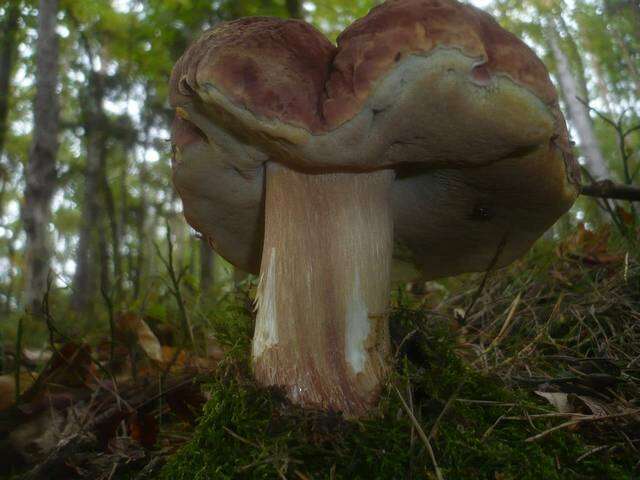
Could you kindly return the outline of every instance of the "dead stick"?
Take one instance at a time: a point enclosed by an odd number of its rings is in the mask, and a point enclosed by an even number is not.
[[[616,418],[634,415],[640,413],[640,409],[636,409],[631,411],[617,414],[603,416],[591,415],[565,422],[544,431],[536,435],[527,438],[524,442],[532,442],[544,437],[557,430],[584,422],[588,422],[599,421]]]
[[[581,194],[587,196],[608,199],[612,199],[633,201],[637,202],[640,201],[640,187],[636,187],[631,185],[613,183],[611,180],[601,180],[588,185],[582,185],[581,190]]]

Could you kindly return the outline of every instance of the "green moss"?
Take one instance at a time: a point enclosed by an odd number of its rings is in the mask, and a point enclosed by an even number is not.
[[[456,340],[444,325],[431,324],[420,312],[398,307],[392,317],[392,330],[403,337],[415,326],[420,327],[400,349],[401,358],[374,416],[362,421],[345,421],[338,415],[303,410],[288,404],[277,390],[258,388],[251,380],[248,365],[248,342],[236,342],[235,354],[221,366],[219,375],[208,386],[211,395],[192,439],[169,460],[162,473],[163,479],[238,479],[306,478],[367,479],[436,478],[423,442],[412,431],[412,425],[399,400],[394,385],[405,395],[411,390],[415,414],[427,434],[451,397],[455,395],[432,440],[435,456],[446,479],[632,479],[633,460],[622,457],[605,457],[595,454],[577,463],[578,458],[590,449],[582,437],[566,430],[557,431],[536,442],[525,442],[526,438],[557,424],[557,420],[547,419],[533,423],[514,420],[496,421],[503,415],[514,416],[543,411],[546,406],[526,392],[507,388],[498,379],[484,376],[468,368],[456,353]],[[243,339],[250,326],[250,321],[245,315],[238,330]],[[223,330],[230,334],[228,322],[222,322]],[[502,404],[476,403],[486,400]]]

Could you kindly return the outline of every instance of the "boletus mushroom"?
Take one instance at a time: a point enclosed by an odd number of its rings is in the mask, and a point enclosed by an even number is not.
[[[521,254],[572,205],[578,193],[579,171],[572,156],[565,122],[545,66],[521,40],[500,27],[488,13],[452,0],[389,0],[344,30],[335,46],[305,21],[255,17],[221,23],[204,33],[176,63],[171,77],[170,100],[176,112],[172,135],[174,151],[173,182],[182,199],[186,220],[206,237],[214,250],[241,269],[259,274],[256,324],[252,350],[253,373],[260,384],[282,387],[291,401],[309,407],[336,410],[353,417],[365,414],[374,406],[388,370],[390,346],[387,317],[394,240],[410,253],[429,279],[507,265]]]

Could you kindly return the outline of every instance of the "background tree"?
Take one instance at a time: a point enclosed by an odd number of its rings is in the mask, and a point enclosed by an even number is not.
[[[34,104],[34,132],[26,173],[26,184],[22,217],[27,239],[25,251],[25,305],[35,313],[40,311],[39,305],[47,288],[47,278],[50,260],[49,227],[51,215],[50,206],[56,183],[56,158],[58,147],[58,117],[59,113],[58,100],[58,40],[56,32],[58,5],[58,0],[40,0],[38,16],[38,34],[36,60],[36,94]]]
[[[10,83],[13,70],[13,63],[17,48],[16,40],[18,28],[18,21],[20,14],[20,2],[17,0],[10,0],[6,7],[5,17],[0,35],[0,156],[2,155],[7,128],[7,120],[10,92]]]

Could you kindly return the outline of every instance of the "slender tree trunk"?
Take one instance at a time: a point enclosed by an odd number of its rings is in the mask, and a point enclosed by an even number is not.
[[[120,179],[120,191],[119,222],[120,226],[119,235],[119,244],[122,246],[126,240],[126,236],[130,227],[130,210],[128,200],[128,182],[130,178],[129,173],[130,160],[129,156],[133,154],[133,146],[127,146],[124,152],[125,160],[121,168]],[[125,301],[125,292],[124,285],[127,279],[130,279],[129,271],[125,272],[126,267],[125,264],[124,251],[120,252],[120,274],[122,278],[119,281],[119,287],[121,296],[120,301]]]
[[[563,96],[568,109],[569,117],[578,134],[580,145],[580,149],[586,160],[586,167],[594,178],[598,180],[610,177],[610,173],[600,147],[588,109],[580,100],[588,102],[588,98],[581,98],[581,90],[587,90],[580,85],[571,71],[569,59],[561,46],[561,40],[555,22],[552,18],[548,18],[548,24],[546,30],[546,34],[550,49],[556,61],[558,78]]]
[[[90,93],[84,102],[84,122],[86,149],[86,163],[84,175],[84,190],[78,248],[76,256],[76,269],[73,281],[72,307],[78,312],[89,313],[95,300],[99,277],[96,269],[99,264],[98,238],[101,219],[101,210],[100,193],[102,185],[102,179],[106,157],[106,143],[105,118],[102,104],[103,100],[102,80],[99,74],[95,72],[90,72],[88,89]]]
[[[593,67],[596,77],[596,84],[602,100],[605,105],[605,113],[610,117],[614,116],[613,115],[611,95],[611,92],[609,88],[605,79],[605,74],[602,65],[597,57],[593,56]]]
[[[570,53],[567,57],[572,57],[575,63],[571,69],[571,62],[569,62],[569,66],[578,87],[578,96],[586,101],[589,97],[589,93],[587,85],[586,74],[585,76],[586,69],[580,50],[569,28],[562,15],[558,15],[557,17],[558,26],[563,34]]]
[[[302,11],[301,4],[300,0],[286,0],[286,5],[288,13],[291,18],[302,19],[303,17]]]
[[[635,26],[640,25],[640,0],[605,0],[604,2],[605,10],[611,19],[615,19],[625,15],[631,26]],[[631,29],[631,33],[634,37],[637,43],[640,44],[640,29],[636,27]]]
[[[209,290],[213,284],[214,280],[214,253],[204,237],[200,242],[200,291],[203,293]]]
[[[16,42],[16,34],[18,30],[18,21],[20,13],[20,0],[10,0],[5,8],[5,20],[2,25],[2,30],[0,42],[0,157],[2,156],[6,134],[8,127],[7,121],[10,92],[10,83],[13,66],[13,61],[17,47]]]
[[[38,34],[36,60],[36,96],[34,104],[34,130],[28,165],[26,171],[26,186],[22,216],[27,238],[25,268],[26,279],[25,298],[25,306],[35,313],[40,312],[40,303],[47,287],[47,278],[50,260],[50,251],[48,229],[51,216],[51,201],[56,182],[56,158],[58,147],[59,110],[56,91],[58,72],[58,40],[56,32],[58,0],[40,0],[38,20]]]
[[[640,99],[640,72],[637,66],[636,61],[633,57],[627,45],[625,40],[619,31],[615,28],[613,28],[613,34],[622,54],[624,62],[626,65],[635,89],[636,96]]]
[[[112,189],[109,183],[106,168],[103,161],[103,166],[101,176],[102,190],[104,194],[104,202],[109,223],[109,231],[111,239],[113,278],[113,292],[110,292],[116,301],[121,300],[122,287],[122,269],[120,237],[120,226],[118,221],[115,202]]]
[[[14,277],[13,269],[9,269],[8,274],[7,290],[5,292],[5,304],[4,309],[8,314],[12,309],[12,303],[15,280]],[[15,264],[15,248],[13,243],[15,239],[9,239],[7,246],[7,256],[10,264]]]
[[[141,187],[140,192],[139,204],[135,212],[136,216],[137,252],[135,260],[136,260],[132,275],[134,298],[138,298],[140,294],[146,261],[147,243],[145,237],[148,205],[147,204],[146,190]],[[143,161],[140,165],[139,176],[141,185],[145,185],[148,180],[148,175]],[[146,135],[148,136],[148,130]]]

